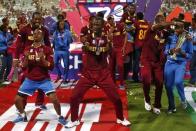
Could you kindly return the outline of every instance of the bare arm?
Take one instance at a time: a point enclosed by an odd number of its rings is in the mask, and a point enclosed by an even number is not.
[[[154,31],[161,30],[172,25],[174,25],[174,23],[172,22],[168,22],[166,23],[155,24],[150,28]]]
[[[21,67],[24,68],[28,67],[28,63],[29,55],[29,51],[25,51],[27,52],[24,52],[24,58],[21,64]]]
[[[127,35],[125,35],[124,43],[122,49],[123,57],[125,54],[125,52],[128,39]]]

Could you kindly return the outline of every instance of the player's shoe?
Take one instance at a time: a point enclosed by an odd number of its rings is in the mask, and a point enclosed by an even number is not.
[[[26,114],[23,116],[19,114],[18,114],[17,118],[15,120],[11,121],[15,123],[22,122],[27,122],[27,118]]]
[[[7,85],[11,83],[11,81],[10,81],[6,78],[2,84],[3,84]]]
[[[153,108],[153,112],[158,115],[161,113],[160,109],[158,108]]]
[[[118,89],[125,90],[125,86],[120,84],[119,87],[120,88]]]
[[[151,111],[152,108],[151,105],[144,100],[144,104],[145,108],[147,111]]]
[[[181,102],[182,108],[185,109],[187,108],[187,102],[185,101],[183,102]]]
[[[69,122],[65,124],[65,128],[71,128],[80,124],[79,120],[77,120],[73,122],[71,121],[69,121]]]
[[[47,110],[47,107],[46,106],[42,104],[43,105],[36,105],[36,108],[38,108],[42,110]]]
[[[128,120],[124,118],[124,120],[121,120],[117,118],[117,124],[120,124],[124,126],[130,126],[131,124],[132,123],[128,121]]]
[[[63,125],[65,125],[67,123],[63,116],[61,116],[58,118],[58,122]]]
[[[176,111],[176,108],[172,109],[168,109],[167,113],[169,114],[176,113],[177,109]]]

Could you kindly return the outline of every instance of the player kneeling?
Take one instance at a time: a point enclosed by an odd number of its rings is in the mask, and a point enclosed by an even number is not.
[[[16,96],[15,101],[16,108],[18,109],[19,113],[17,118],[13,121],[14,123],[27,121],[27,117],[23,106],[24,106],[23,101],[25,97],[30,96],[38,89],[41,89],[50,99],[54,106],[56,112],[59,118],[58,117],[58,122],[63,125],[66,123],[64,118],[61,116],[61,112],[60,103],[59,103],[56,95],[55,90],[52,85],[48,71],[52,69],[53,69],[54,65],[53,58],[53,54],[52,49],[46,46],[42,43],[43,36],[43,32],[41,30],[37,29],[36,29],[33,34],[34,42],[31,46],[26,49],[25,48],[24,59],[22,62],[22,67],[27,69],[26,77],[24,81],[20,87]]]

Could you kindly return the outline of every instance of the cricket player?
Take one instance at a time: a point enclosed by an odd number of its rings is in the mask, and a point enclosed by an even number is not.
[[[175,33],[169,36],[169,40],[166,46],[164,54],[167,55],[167,59],[164,70],[165,87],[167,92],[168,100],[169,104],[168,108],[168,112],[169,114],[174,113],[176,112],[176,108],[174,100],[173,89],[175,85],[177,89],[179,94],[182,106],[185,110],[187,108],[187,104],[184,91],[184,87],[183,82],[186,69],[186,65],[187,61],[191,59],[193,52],[193,46],[192,41],[187,39],[188,36],[185,31],[184,28],[183,24],[181,25],[176,25],[175,28]]]
[[[69,30],[65,29],[65,25],[66,26],[64,21],[58,21],[57,24],[57,30],[54,32],[53,37],[54,56],[54,59],[55,67],[57,71],[58,75],[56,81],[56,82],[62,78],[61,73],[63,76],[63,83],[66,84],[68,83],[68,78],[69,62],[69,51],[70,45],[73,41],[71,32]],[[62,74],[59,67],[59,64],[62,58],[63,60],[64,67],[63,74]]]
[[[161,99],[163,84],[163,79],[164,59],[164,50],[165,38],[163,33],[163,29],[169,28],[171,24],[172,26],[172,22],[168,23],[165,22],[165,18],[162,14],[158,14],[155,19],[155,24],[149,27],[149,28],[146,35],[145,44],[143,44],[140,60],[141,60],[140,66],[142,81],[144,96],[144,105],[146,110],[148,111],[152,110],[150,92],[150,88],[153,80],[154,80],[155,88],[155,97],[153,107],[153,111],[156,115],[161,113],[160,109],[161,107]]]
[[[49,32],[42,24],[42,16],[40,12],[34,12],[32,16],[32,19],[30,23],[23,27],[20,31],[18,35],[16,46],[15,58],[13,60],[14,64],[18,66],[19,60],[18,60],[21,54],[22,55],[24,53],[24,49],[30,46],[31,46],[34,41],[33,36],[33,31],[36,29],[41,29],[43,32],[43,37],[44,43],[45,45],[50,47],[51,45],[49,38]],[[36,101],[36,106],[42,109],[46,109],[46,106],[43,104],[44,100],[44,93],[40,90],[38,88],[38,95]],[[22,82],[23,81],[25,77],[24,75]],[[25,70],[24,71],[23,70],[25,76]]]
[[[124,89],[125,87],[124,78],[124,59],[126,44],[125,38],[126,34],[125,27],[123,23],[116,23],[113,16],[109,16],[107,20],[108,20],[106,25],[108,32],[113,33],[110,35],[114,36],[112,38],[112,50],[109,61],[110,61],[110,65],[111,71],[113,78],[114,82],[116,82],[115,77],[116,69],[116,65],[119,75],[119,80],[120,82],[119,87],[120,89]]]
[[[26,122],[27,120],[27,116],[25,111],[24,110],[24,99],[27,99],[28,96],[32,96],[34,92],[38,89],[41,89],[50,99],[54,106],[56,112],[58,116],[58,122],[63,125],[66,123],[64,118],[65,117],[61,116],[61,112],[60,103],[59,103],[56,95],[55,90],[52,85],[49,74],[49,70],[52,70],[54,66],[53,57],[53,52],[51,48],[44,45],[42,41],[43,39],[43,31],[39,29],[35,29],[33,36],[34,42],[31,46],[27,47],[25,50],[23,64],[22,62],[22,67],[27,69],[25,70],[27,70],[25,79],[19,89],[15,99],[15,105],[19,112],[18,117],[13,121],[14,123],[21,122]]]
[[[80,124],[80,122],[78,118],[79,105],[81,101],[87,90],[96,85],[103,89],[103,90],[107,95],[114,105],[115,107],[117,119],[117,123],[121,124],[125,126],[129,126],[131,123],[127,120],[124,118],[123,113],[122,103],[120,98],[115,87],[115,84],[112,79],[110,70],[108,66],[107,58],[110,45],[109,45],[111,41],[110,41],[112,36],[107,36],[103,30],[104,25],[104,21],[101,17],[96,17],[96,18],[93,25],[93,32],[88,35],[86,43],[83,49],[86,53],[87,57],[87,62],[83,68],[83,71],[81,76],[76,86],[73,90],[70,102],[71,108],[71,121],[68,122],[65,126],[66,128],[70,128],[76,126]]]

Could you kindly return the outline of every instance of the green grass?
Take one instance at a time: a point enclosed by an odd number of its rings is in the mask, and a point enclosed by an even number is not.
[[[131,131],[195,131],[196,129],[196,112],[195,112],[190,108],[187,110],[182,109],[179,99],[176,95],[175,99],[176,103],[177,113],[168,115],[167,112],[166,114],[168,104],[167,99],[165,88],[163,89],[162,100],[162,105],[161,114],[159,115],[154,114],[151,112],[147,112],[144,108],[144,101],[143,92],[141,84],[130,83],[129,80],[127,83],[129,88],[127,92],[128,99],[129,105],[128,103],[129,120],[132,122]],[[154,90],[155,89],[151,88],[151,101],[153,104],[154,100]]]

